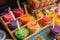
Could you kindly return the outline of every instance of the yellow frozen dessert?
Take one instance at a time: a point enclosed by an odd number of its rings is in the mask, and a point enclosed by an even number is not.
[[[60,19],[56,18],[55,21],[56,24],[60,25]]]
[[[35,18],[33,16],[29,15],[26,14],[26,15],[21,16],[19,20],[21,21],[23,25],[29,22],[29,21],[33,21]]]
[[[37,14],[38,18],[40,18],[44,16],[44,15],[42,11],[41,11]]]
[[[38,30],[39,25],[38,24],[38,23],[29,22],[28,26],[27,27],[31,33],[32,33]]]
[[[53,13],[49,16],[52,16],[50,17],[56,19],[57,17],[57,13]]]

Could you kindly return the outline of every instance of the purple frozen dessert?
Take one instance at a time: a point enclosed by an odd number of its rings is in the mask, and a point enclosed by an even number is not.
[[[11,29],[16,29],[17,27],[16,20],[11,21],[9,24],[8,24]],[[19,20],[19,24],[21,25],[22,24]]]
[[[52,35],[56,35],[60,33],[60,26],[59,25],[55,25],[54,29],[53,27],[51,27],[50,34]]]

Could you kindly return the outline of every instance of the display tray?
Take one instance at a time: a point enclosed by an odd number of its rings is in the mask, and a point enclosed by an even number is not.
[[[8,25],[10,23],[8,22],[9,23],[4,22],[3,18],[1,16],[0,19],[2,23],[4,26],[4,27],[9,33],[13,39],[13,40],[17,40],[17,39],[14,34],[14,32],[17,30],[15,29],[16,30],[11,30]],[[48,27],[49,27],[49,25],[45,25],[47,26],[41,27],[39,26],[38,30],[35,32],[31,34],[30,34],[24,39],[22,40],[27,40],[34,35]],[[26,25],[22,26],[22,28],[27,28],[27,23]],[[38,20],[40,20],[39,18]]]
[[[9,27],[8,25],[10,22],[6,22],[3,20],[3,16],[0,17],[0,19],[4,27],[8,31],[11,36],[13,40],[17,40],[17,38],[15,37],[14,33],[15,33],[16,29],[12,30]],[[39,29],[40,29],[31,34],[29,34],[26,38],[22,40],[36,40],[34,39],[35,37],[34,35],[35,35],[39,33],[40,34],[41,31],[47,28],[51,25],[49,24]],[[56,6],[56,4],[51,5],[48,7],[43,8],[42,10],[46,8],[49,8],[53,6]],[[27,28],[27,25],[28,23],[22,26],[21,26],[22,28]],[[39,20],[41,20],[41,18],[39,18],[40,19],[34,20],[38,22]],[[20,17],[17,18],[15,19],[19,19]],[[32,37],[33,39],[31,39]],[[43,31],[43,32],[45,32]],[[48,30],[47,30],[48,31]],[[34,37],[33,36],[34,36]]]
[[[49,27],[45,29],[37,34],[30,38],[28,39],[31,40],[37,40],[38,37],[40,37],[44,39],[45,40],[54,40],[55,36],[50,36],[49,32],[50,34],[50,28]],[[39,38],[39,40],[40,40],[40,39]]]

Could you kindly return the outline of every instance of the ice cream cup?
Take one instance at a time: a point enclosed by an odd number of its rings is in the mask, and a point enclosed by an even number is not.
[[[38,30],[39,26],[39,24],[38,23],[34,24],[31,22],[30,22],[27,27],[31,33],[33,33]]]
[[[50,31],[51,36],[52,35],[56,35],[55,36],[60,33],[60,26],[55,24],[54,29],[53,26],[51,26]]]

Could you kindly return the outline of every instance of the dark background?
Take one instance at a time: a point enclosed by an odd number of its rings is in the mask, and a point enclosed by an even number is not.
[[[17,5],[16,1],[18,0],[0,0],[0,13],[6,8],[10,6],[12,8],[16,7]],[[19,0],[20,2],[21,3],[25,1],[28,1],[26,0]]]
[[[0,14],[5,8],[9,7],[9,6],[13,8],[17,6],[17,5],[16,1],[18,0],[0,0]],[[21,3],[26,1],[28,0],[19,0],[20,2]],[[59,1],[60,1],[60,0],[57,0]]]

